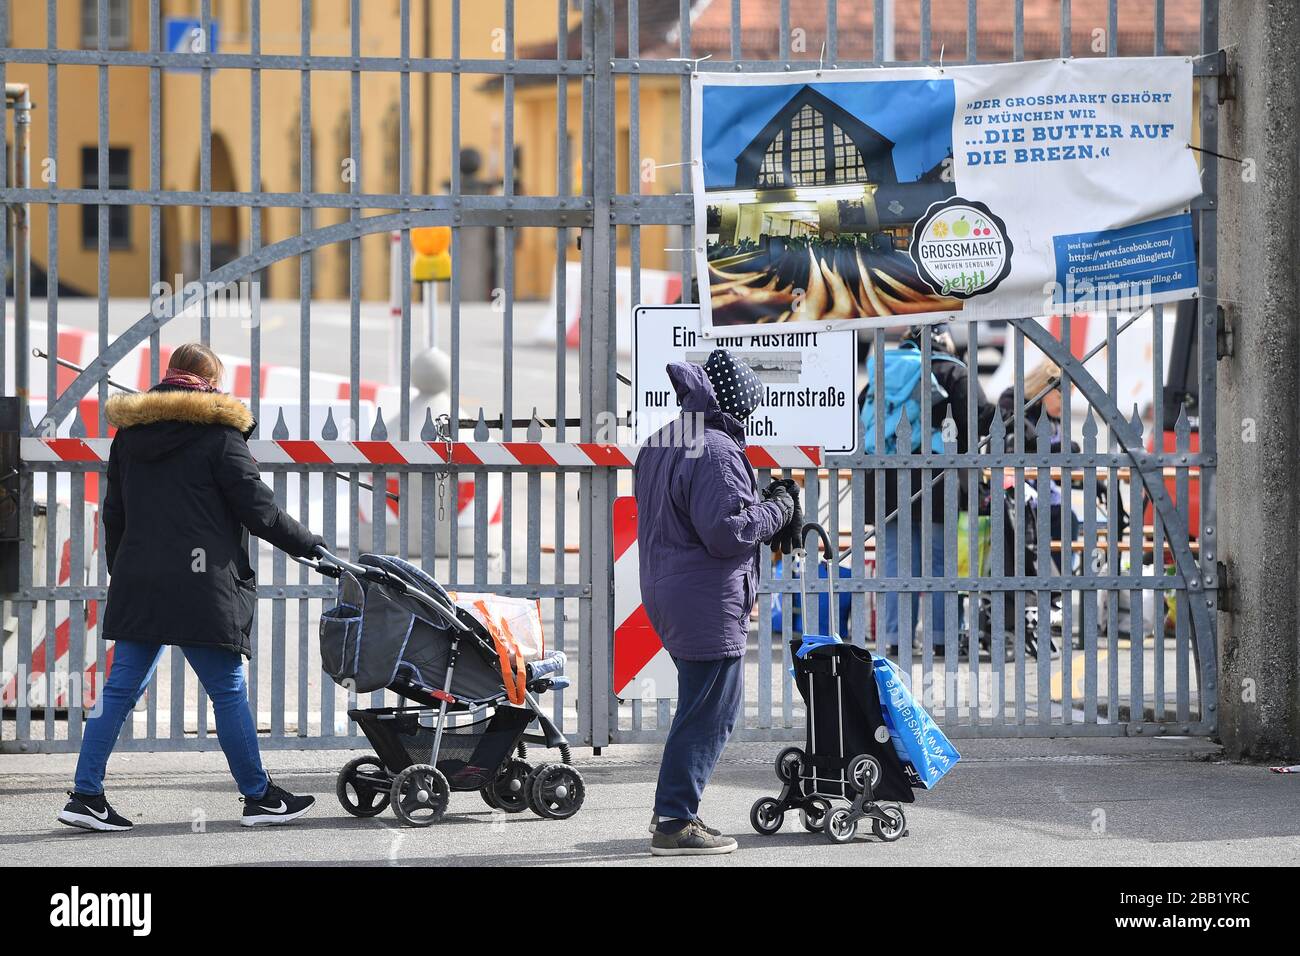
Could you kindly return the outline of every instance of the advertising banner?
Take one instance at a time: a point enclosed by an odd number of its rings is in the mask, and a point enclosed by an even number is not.
[[[1134,310],[1195,295],[1198,282],[1189,205],[1202,191],[1192,148],[1192,62],[1186,57],[1142,57],[761,75],[697,73],[693,77],[693,185],[703,334],[707,337],[768,330],[775,323],[814,323],[821,329],[886,327],[934,321],[1004,319],[1077,311]]]

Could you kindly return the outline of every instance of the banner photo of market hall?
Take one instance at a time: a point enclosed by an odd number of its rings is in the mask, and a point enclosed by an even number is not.
[[[936,295],[919,277],[907,251],[913,226],[932,204],[953,197],[951,132],[953,105],[950,83],[903,81],[866,84],[778,85],[707,88],[702,130],[706,194],[707,253],[712,314],[714,326],[858,318],[962,309],[961,301]],[[765,114],[770,117],[737,152],[734,147]],[[862,116],[901,131],[896,142]],[[854,109],[869,87],[871,107]]]

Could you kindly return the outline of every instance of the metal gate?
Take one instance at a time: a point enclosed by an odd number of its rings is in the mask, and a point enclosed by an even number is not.
[[[564,730],[589,745],[663,738],[672,702],[616,699],[610,692],[613,626],[611,506],[630,481],[615,456],[568,454],[623,435],[616,315],[620,267],[639,290],[647,257],[665,252],[691,289],[690,143],[664,126],[689,127],[688,79],[693,70],[758,71],[987,60],[975,0],[901,2],[554,0],[554,49],[516,50],[517,0],[502,0],[499,57],[462,56],[462,2],[433,3],[450,29],[448,56],[413,55],[413,2],[397,1],[398,52],[384,57],[363,48],[361,0],[348,0],[348,54],[313,52],[314,4],[299,0],[295,53],[262,41],[266,3],[246,0],[247,38],[225,50],[164,50],[162,0],[134,3],[148,20],[148,49],[112,49],[109,0],[96,0],[98,39],[85,50],[58,32],[57,3],[47,2],[44,42],[0,48],[0,79],[40,68],[49,86],[29,118],[46,122],[52,154],[59,138],[57,78],[76,66],[97,76],[98,129],[94,185],[75,189],[54,177],[34,186],[21,168],[1,192],[11,213],[43,206],[47,224],[45,340],[30,343],[31,308],[17,282],[12,340],[0,337],[0,359],[12,352],[16,382],[28,382],[29,345],[59,354],[59,208],[80,205],[94,209],[98,296],[92,322],[95,362],[70,383],[46,366],[44,414],[21,419],[25,449],[57,448],[58,454],[26,454],[5,487],[20,505],[19,589],[3,612],[13,623],[0,751],[77,749],[88,695],[60,686],[54,659],[75,660],[74,676],[93,684],[109,651],[95,627],[108,579],[88,508],[103,494],[96,443],[113,372],[147,345],[142,384],[157,380],[165,325],[190,315],[204,341],[222,334],[218,292],[248,279],[248,401],[259,415],[268,337],[258,282],[279,261],[297,263],[297,412],[261,426],[258,439],[312,443],[319,453],[259,457],[282,504],[303,518],[319,507],[322,534],[368,550],[409,552],[450,587],[536,597],[544,603],[550,642],[569,653],[576,686],[552,701]],[[943,602],[944,629],[936,635],[932,599],[921,601],[918,650],[904,641],[895,655],[953,736],[1211,734],[1215,727],[1215,156],[1202,151],[1204,194],[1197,205],[1202,298],[1178,332],[1196,416],[1167,407],[1162,390],[1175,310],[1092,317],[1105,331],[1085,342],[1075,323],[1012,322],[1001,345],[1013,364],[1014,420],[995,425],[987,449],[925,458],[925,505],[933,476],[943,473],[943,523],[921,529],[924,551],[942,534],[943,572],[887,577],[877,563],[864,503],[918,462],[898,456],[841,455],[801,474],[807,505],[844,544],[850,639],[877,649],[873,617],[884,595],[924,592]],[[362,369],[374,349],[361,295],[366,235],[399,233],[400,276],[410,276],[410,229],[449,225],[457,264],[473,227],[496,230],[501,284],[490,312],[462,300],[458,271],[449,282],[449,413],[444,426],[412,404],[412,347],[420,326],[409,280],[401,282],[394,320],[396,405],[366,413]],[[318,672],[313,621],[332,589],[255,541],[252,558],[262,571],[251,683],[254,709],[272,747],[353,747],[359,738],[342,714],[352,700]],[[416,191],[412,163],[412,81],[443,75],[451,88],[447,148],[460,154],[463,92],[482,75],[502,91],[502,183],[494,195],[469,191],[455,162],[445,192]],[[147,208],[150,287],[163,281],[164,222],[174,209],[198,210],[198,285],[169,291],[163,317],[144,307],[124,326],[110,320],[111,219],[120,208]],[[772,610],[791,622],[794,583],[764,567],[756,639],[747,662],[743,738],[797,738],[803,719]],[[216,748],[208,705],[172,651],[120,744],[135,750]],[[517,240],[531,230],[554,238],[554,347],[540,363],[518,341]],[[111,84],[131,70],[148,73],[148,188],[109,188]],[[164,188],[161,91],[171,69],[198,74],[198,189]],[[244,189],[213,187],[213,103],[218,74],[246,79],[250,148]],[[368,189],[362,146],[363,79],[398,77],[397,180],[389,190]],[[313,75],[347,76],[345,157],[358,172],[341,190],[316,189]],[[554,89],[554,180],[525,196],[515,173],[516,104],[523,89]],[[1026,347],[1060,366],[1064,396],[1064,453],[1024,452]],[[1026,478],[1050,468],[1085,498],[1077,534],[1028,574],[1020,541],[1053,541],[1047,510],[1026,519]],[[1059,54],[1068,57],[1082,34],[1120,54],[1120,22],[1140,15],[1116,0],[1060,2]],[[1214,151],[1219,88],[1217,0],[1198,2],[1200,149]],[[297,111],[298,181],[291,190],[263,189],[262,135]],[[313,364],[347,330],[346,406],[315,422]],[[1120,393],[1116,354],[1149,327],[1149,425]],[[347,315],[332,318],[312,294],[324,248],[347,249]],[[954,477],[1010,479],[1015,493],[992,499],[988,523],[1012,529],[979,550],[981,516]],[[212,216],[231,209],[247,213],[250,237],[241,255],[215,266]],[[1010,59],[1026,56],[1025,2],[1017,0],[998,32]],[[1166,10],[1188,5],[1160,0],[1142,7],[1153,53],[1166,53]],[[991,646],[936,658],[936,642],[952,649],[975,624],[987,604]],[[32,559],[39,530],[47,557],[60,550],[59,500],[70,514],[66,568]],[[298,209],[297,233],[267,242],[263,212]],[[297,103],[263,98],[265,73],[297,75]],[[0,27],[38,15],[39,5],[0,3]],[[567,351],[566,303],[580,300],[577,353]],[[643,92],[655,90],[654,147],[644,144]],[[972,357],[996,330],[963,322]],[[196,39],[205,42],[217,3],[200,0]],[[500,557],[493,554],[493,482],[500,482]],[[462,533],[455,513],[462,494],[472,498],[473,529]],[[484,322],[494,322],[490,368],[478,354]],[[581,263],[578,289],[568,279],[567,260]],[[642,235],[667,236],[665,250],[646,246]],[[1124,500],[1132,530],[1122,532],[1117,503]],[[896,18],[905,6],[917,16],[907,31]],[[885,336],[866,332],[878,362]],[[1059,655],[1045,648],[1057,617]],[[654,155],[668,141],[677,155]]]

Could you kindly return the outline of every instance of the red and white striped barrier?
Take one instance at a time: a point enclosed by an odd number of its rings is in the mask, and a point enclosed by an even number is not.
[[[631,468],[639,450],[637,446],[598,443],[493,442],[381,441],[272,440],[256,439],[247,443],[255,460],[264,464],[333,464],[343,466],[450,464],[468,467],[582,467]],[[111,438],[47,438],[27,437],[20,439],[20,456],[27,461],[108,461]],[[814,446],[754,446],[745,449],[750,465],[759,469],[821,467],[821,449]]]
[[[631,270],[627,267],[617,267],[616,272],[615,297],[616,337],[619,355],[630,355],[632,344],[632,311],[637,304],[664,305],[681,301],[682,279],[679,272],[645,269],[640,270],[640,294],[632,295]],[[581,263],[571,261],[566,264],[566,297],[564,323],[566,347],[575,349],[580,345]],[[558,311],[557,290],[553,281],[548,310],[544,313],[536,329],[534,341],[541,344],[555,343],[558,334],[556,319]]]
[[[614,633],[613,688],[616,696],[623,699],[642,700],[671,699],[677,697],[677,672],[670,656],[650,624],[640,593],[636,502],[634,496],[616,498],[613,507],[614,580]]]
[[[53,635],[45,631],[46,616],[42,609],[34,613],[31,656],[27,662],[18,661],[17,635],[6,637],[0,650],[0,667],[4,675],[0,698],[6,708],[16,706],[22,693],[33,710],[52,704],[60,710],[69,706],[69,693],[80,691],[82,708],[94,707],[101,678],[96,651],[99,601],[87,601],[74,605],[86,616],[82,659],[74,668],[81,671],[79,688],[73,679],[74,664],[69,655],[71,644],[71,602],[56,601]],[[45,522],[51,519],[48,513],[37,517],[34,533],[37,549],[32,573],[36,584],[44,586],[47,580],[46,562],[57,560],[55,579],[57,587],[86,586],[97,561],[98,535],[97,509],[89,505],[86,510],[82,581],[72,581],[72,545],[69,507],[59,503],[55,515],[55,552],[51,555],[45,553]],[[111,665],[113,647],[106,648],[104,674]]]
[[[260,398],[269,400],[282,399],[297,401],[300,396],[301,370],[295,366],[281,366],[263,363],[259,368],[258,393]],[[97,332],[76,328],[60,328],[57,342],[57,357],[82,367],[91,364],[99,355]],[[111,378],[122,385],[138,390],[147,390],[151,384],[151,349],[146,343],[132,349],[109,372]],[[351,399],[351,385],[347,377],[325,372],[310,372],[308,376],[310,393],[314,401],[325,402]],[[252,395],[252,362],[241,356],[221,355],[226,372],[222,387],[236,397],[247,399]],[[363,379],[359,384],[359,398],[395,411],[400,405],[400,387]],[[46,375],[33,364],[30,382],[32,400],[45,400]],[[56,372],[57,391],[61,394],[80,374],[69,368],[58,366]],[[29,335],[31,342],[42,348],[46,346],[47,325],[33,321]],[[97,420],[97,405],[92,397],[82,403],[82,418],[88,425]],[[174,347],[161,344],[158,363],[160,374],[167,366]]]

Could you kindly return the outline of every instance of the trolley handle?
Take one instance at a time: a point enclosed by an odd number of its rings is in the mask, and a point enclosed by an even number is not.
[[[823,554],[826,560],[836,562],[836,550],[829,535],[819,523],[809,522],[804,525],[801,534],[800,543],[806,549],[807,538],[810,531],[816,533],[820,540],[823,547]]]
[[[824,557],[828,562],[827,578],[829,591],[828,610],[828,621],[824,622],[828,633],[834,636],[839,618],[839,607],[835,593],[835,579],[838,575],[838,561],[835,547],[829,535],[819,523],[809,522],[803,526],[800,541],[800,548],[796,553],[799,572],[802,615],[801,619],[805,628],[810,614],[807,589],[808,569],[806,558],[806,543],[810,532],[815,533],[822,543]],[[815,560],[812,567],[816,568]]]

